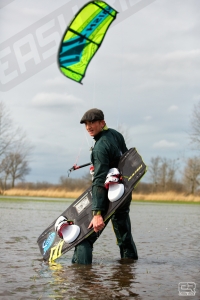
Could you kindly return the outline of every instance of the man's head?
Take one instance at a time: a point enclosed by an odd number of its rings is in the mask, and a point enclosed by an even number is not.
[[[91,136],[95,136],[100,132],[101,132],[104,126],[105,126],[104,115],[102,111],[96,108],[94,108],[85,112],[85,113],[82,118],[80,122],[81,124],[85,123],[85,125],[86,129]]]
[[[85,112],[85,113],[82,118],[80,122],[82,124],[86,122],[84,121],[97,121],[104,120],[104,115],[102,111],[96,108],[92,108],[94,109],[91,109]]]

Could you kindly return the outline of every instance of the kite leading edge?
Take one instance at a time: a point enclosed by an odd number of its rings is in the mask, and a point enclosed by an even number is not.
[[[85,75],[86,70],[92,58],[95,54],[99,48],[111,23],[116,19],[117,11],[104,2],[102,1],[89,1],[85,6],[81,8],[67,28],[61,42],[58,54],[58,61],[59,67],[62,73],[67,77],[71,79],[80,83]]]

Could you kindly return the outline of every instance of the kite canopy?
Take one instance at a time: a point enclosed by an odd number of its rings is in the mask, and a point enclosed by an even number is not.
[[[59,67],[62,73],[67,77],[80,83],[85,75],[85,73],[89,63],[99,48],[109,27],[113,21],[116,17],[117,11],[104,2],[102,1],[91,1],[86,4],[75,16],[71,23],[68,27],[65,33],[60,46],[58,55],[58,59]]]

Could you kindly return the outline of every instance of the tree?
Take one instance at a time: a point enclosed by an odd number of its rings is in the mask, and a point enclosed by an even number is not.
[[[176,173],[178,171],[179,167],[178,163],[179,159],[180,158],[176,159],[168,160],[168,167],[167,182],[167,186],[168,190],[172,190],[177,188]]]
[[[151,181],[153,185],[152,186],[152,192],[156,192],[157,191],[157,187],[159,180],[159,167],[161,159],[158,155],[157,157],[153,158],[151,158],[151,163],[149,167],[149,172],[151,176]]]
[[[161,188],[162,192],[164,192],[167,190],[174,190],[174,188],[176,184],[176,180],[175,176],[178,169],[177,159],[170,159],[162,158],[161,161],[159,173],[159,181]]]
[[[11,182],[11,186],[14,187],[16,179],[23,180],[25,176],[30,172],[30,168],[28,166],[29,162],[28,160],[32,147],[25,134],[19,127],[15,129],[13,122],[4,104],[0,101],[0,183],[2,188],[6,190],[8,180],[12,181]]]
[[[4,167],[5,165],[4,172],[5,175],[4,180],[4,188],[6,188],[7,179],[8,179],[10,175],[11,183],[11,187],[13,188],[15,185],[15,181],[18,179],[23,180],[25,175],[27,175],[28,174],[30,170],[28,166],[28,161],[24,158],[22,153],[16,153],[18,152],[14,153],[10,153],[3,159],[2,164]]]
[[[1,163],[0,166],[0,174],[2,173],[3,175],[1,179],[0,177],[1,181],[0,187],[3,187],[5,190],[7,186],[7,181],[9,174],[9,164],[8,160],[7,160],[4,158]]]
[[[162,158],[160,162],[159,175],[159,183],[163,193],[164,192],[166,191],[168,170],[168,165],[167,160],[168,159],[164,158],[163,159]]]
[[[183,179],[185,186],[189,193],[194,194],[196,194],[195,193],[197,189],[199,185],[200,187],[200,158],[196,157],[192,158],[190,158],[188,159],[184,170]]]
[[[191,120],[191,125],[190,140],[192,144],[193,144],[195,149],[200,151],[200,101],[198,104],[194,105],[194,107]]]
[[[0,158],[8,151],[10,146],[11,146],[14,136],[13,128],[13,124],[8,111],[7,111],[5,106],[2,101],[1,103],[0,101]]]
[[[65,176],[61,176],[59,180],[59,186],[64,189],[72,191],[77,190],[84,189],[88,188],[91,184],[91,182],[89,183],[84,176],[81,180],[81,178],[70,178]]]
[[[175,189],[176,184],[176,180],[175,176],[178,169],[178,165],[176,159],[173,160],[164,158],[158,156],[156,157],[151,159],[151,163],[149,167],[149,172],[151,176],[152,188],[152,192],[155,192],[160,191],[164,192],[167,190],[171,190]]]

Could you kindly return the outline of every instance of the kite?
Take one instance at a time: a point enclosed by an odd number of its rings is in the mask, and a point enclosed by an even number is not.
[[[111,23],[116,19],[117,11],[104,2],[102,1],[90,1],[78,11],[78,12],[67,28],[65,33],[62,39],[58,53],[58,64],[61,72],[67,77],[75,81],[80,83],[84,77],[88,66],[91,60],[99,48]]]

